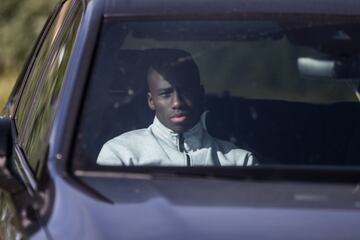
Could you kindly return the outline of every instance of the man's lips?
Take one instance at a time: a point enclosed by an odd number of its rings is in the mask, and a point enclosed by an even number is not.
[[[186,114],[177,114],[173,116],[169,119],[174,123],[175,123],[179,124],[177,123],[183,123],[188,118]]]

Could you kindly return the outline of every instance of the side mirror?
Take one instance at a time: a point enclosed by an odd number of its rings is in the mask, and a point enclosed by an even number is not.
[[[14,145],[14,141],[13,137],[11,120],[9,119],[0,117],[0,188],[10,193],[14,193],[21,189],[22,185],[20,181],[17,177],[13,172],[11,166],[11,162],[13,159]]]

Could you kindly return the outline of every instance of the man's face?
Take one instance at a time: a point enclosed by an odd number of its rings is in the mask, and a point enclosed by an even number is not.
[[[178,80],[166,79],[159,73],[155,70],[149,70],[148,79],[149,88],[148,99],[148,104],[150,108],[156,112],[156,115],[160,122],[168,128],[178,133],[182,133],[190,129],[199,121],[202,111],[203,93],[203,87],[196,81],[185,79]]]

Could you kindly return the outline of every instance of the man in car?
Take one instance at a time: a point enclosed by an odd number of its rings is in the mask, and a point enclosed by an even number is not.
[[[205,117],[203,113],[204,89],[200,81],[199,69],[189,53],[181,50],[167,49],[154,49],[145,51],[151,62],[147,76],[148,90],[148,105],[155,113],[154,121],[148,128],[130,131],[112,139],[103,146],[96,162],[101,165],[114,165],[135,166],[139,165],[166,166],[245,166],[253,164],[253,155],[249,152],[238,148],[233,144],[210,136],[206,130],[204,122]]]

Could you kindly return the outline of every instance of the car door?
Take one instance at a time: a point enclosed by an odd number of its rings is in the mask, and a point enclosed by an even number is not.
[[[35,208],[40,204],[35,204],[34,201],[39,201],[41,193],[41,184],[46,184],[47,181],[43,179],[45,175],[43,170],[47,159],[47,151],[49,144],[49,138],[55,113],[59,104],[59,96],[65,77],[68,63],[71,56],[82,14],[81,1],[64,0],[60,3],[48,21],[34,49],[20,81],[12,95],[11,106],[9,112],[11,113],[17,134],[14,158],[12,164],[13,169],[21,179],[25,187],[22,191],[10,196],[5,192],[1,192],[0,197],[1,205],[0,214],[12,219],[6,222],[2,221],[0,228],[1,239],[17,239],[23,228],[30,232],[35,232],[39,229],[41,224],[36,224],[40,209]],[[14,229],[10,233],[8,229]]]

